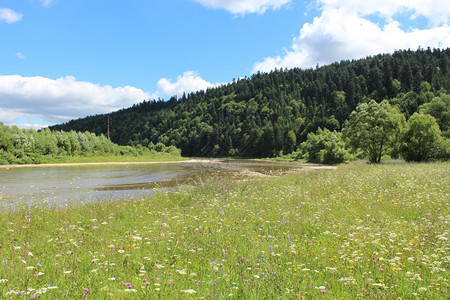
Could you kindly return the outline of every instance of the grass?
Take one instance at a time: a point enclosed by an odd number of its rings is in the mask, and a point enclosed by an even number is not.
[[[449,260],[449,162],[432,164],[352,165],[341,166],[336,170],[314,171],[273,178],[261,178],[237,181],[226,178],[212,178],[198,183],[198,187],[158,194],[154,197],[137,201],[107,202],[53,210],[38,207],[14,213],[0,212],[0,298],[32,298],[145,299],[149,298],[164,299],[364,299],[447,299],[449,285],[448,270]]]

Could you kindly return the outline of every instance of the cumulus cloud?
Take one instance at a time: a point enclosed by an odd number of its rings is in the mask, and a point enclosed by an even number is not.
[[[188,93],[203,90],[214,87],[220,85],[219,83],[213,84],[203,79],[199,76],[197,72],[193,71],[188,71],[183,73],[183,75],[178,76],[176,81],[173,83],[171,79],[161,78],[157,83],[158,93],[169,95],[176,95],[180,96],[184,93]]]
[[[403,0],[383,0],[377,1],[376,5],[368,1],[348,0],[344,1],[332,0],[320,0],[321,15],[315,18],[312,23],[305,23],[300,31],[300,35],[294,39],[290,48],[285,50],[284,55],[269,57],[260,62],[254,63],[253,72],[262,71],[268,71],[278,68],[290,68],[295,67],[310,68],[317,64],[321,65],[344,59],[353,59],[381,53],[390,53],[397,49],[416,49],[420,47],[450,47],[450,29],[448,22],[450,11],[450,6],[444,4],[444,0],[433,1]],[[424,29],[413,28],[403,29],[401,24],[395,19],[400,15],[407,15],[411,20],[422,16],[428,20],[428,27]],[[384,22],[384,26],[370,20],[371,16],[375,16]]]
[[[268,9],[278,9],[292,1],[290,0],[193,0],[207,7],[215,9],[224,9],[234,14],[238,14],[257,13],[262,14]]]
[[[4,22],[8,23],[12,23],[20,21],[22,19],[23,15],[12,10],[7,8],[0,8],[0,22],[4,21]]]
[[[39,118],[50,124],[68,121],[68,120],[95,114],[106,113],[123,108],[150,98],[151,95],[139,89],[130,86],[120,87],[114,87],[107,85],[102,86],[88,82],[78,81],[73,77],[69,76],[56,79],[56,80],[38,76],[34,77],[24,77],[17,75],[0,75],[0,104],[1,102],[0,117],[8,124],[14,124],[18,117],[35,118]]]

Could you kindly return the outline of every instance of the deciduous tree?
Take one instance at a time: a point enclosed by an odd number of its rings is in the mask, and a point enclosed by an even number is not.
[[[373,100],[368,103],[362,103],[352,112],[347,126],[344,131],[345,135],[349,142],[350,146],[354,149],[359,149],[363,150],[371,163],[379,163],[383,154],[395,143],[399,141],[400,134],[405,122],[404,116],[391,106],[387,100],[383,100],[380,104]]]

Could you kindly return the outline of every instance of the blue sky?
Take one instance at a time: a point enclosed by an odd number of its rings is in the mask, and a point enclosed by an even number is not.
[[[258,71],[266,72],[276,68],[307,68],[345,59],[355,59],[380,53],[391,53],[396,49],[416,49],[420,47],[445,48],[450,46],[450,34],[449,23],[450,9],[445,0],[382,0],[376,1],[340,0],[138,0],[0,0],[0,123],[22,127],[38,128],[89,115],[110,112],[149,99],[165,98],[230,82],[235,78],[249,76]]]

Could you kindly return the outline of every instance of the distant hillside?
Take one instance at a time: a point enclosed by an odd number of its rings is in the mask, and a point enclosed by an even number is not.
[[[279,70],[268,73],[256,73],[249,78],[239,79],[227,85],[182,96],[180,99],[172,98],[168,101],[145,101],[137,105],[108,114],[92,116],[49,127],[53,130],[76,131],[89,131],[98,135],[107,133],[108,116],[110,127],[110,136],[112,141],[121,145],[145,145],[161,142],[167,145],[173,145],[181,149],[184,156],[221,156],[266,157],[277,155],[281,152],[289,153],[305,140],[309,132],[315,132],[318,127],[339,131],[351,113],[359,103],[374,99],[378,101],[388,98],[392,105],[396,105],[407,118],[418,110],[419,106],[427,102],[440,93],[450,93],[450,49],[420,49],[416,51],[397,51],[391,55],[378,55],[359,60],[346,61],[306,70],[299,69]]]

